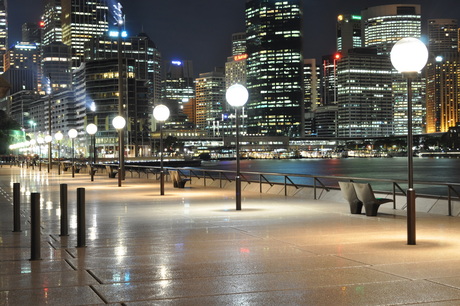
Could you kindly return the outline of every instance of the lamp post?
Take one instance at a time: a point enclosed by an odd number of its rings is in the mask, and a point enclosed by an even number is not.
[[[393,47],[390,54],[392,64],[396,70],[400,72],[407,80],[407,97],[408,105],[407,110],[408,114],[407,137],[408,174],[407,207],[407,240],[409,245],[416,245],[416,214],[415,201],[416,195],[413,186],[413,147],[412,124],[412,81],[425,66],[428,58],[428,51],[424,43],[415,38],[403,38],[396,43]]]
[[[156,105],[153,111],[153,115],[156,120],[160,122],[160,195],[164,195],[164,178],[163,159],[163,155],[164,151],[163,146],[163,123],[168,119],[170,115],[170,111],[168,107],[164,105]]]
[[[51,148],[52,136],[50,135],[46,135],[44,139],[45,141],[48,145],[48,173],[50,173],[52,159],[51,154],[52,156]]]
[[[72,148],[71,153],[72,159],[71,157],[72,163],[72,177],[75,177],[75,161],[74,156],[75,158],[74,149],[74,139],[77,137],[78,133],[76,129],[71,129],[68,131],[68,135],[71,140],[71,146]]]
[[[239,139],[239,111],[246,103],[248,99],[248,93],[247,88],[240,84],[234,84],[227,89],[226,94],[226,100],[231,106],[235,108],[235,114],[236,124],[235,122],[236,130],[236,151],[236,175],[235,179],[236,189],[236,210],[241,210],[241,178],[240,174]]]
[[[94,181],[94,165],[96,162],[96,153],[95,138],[95,134],[96,134],[98,129],[96,125],[93,123],[91,123],[86,126],[86,131],[91,137],[91,145],[93,153],[93,156],[90,168],[90,171],[91,181]]]
[[[62,174],[61,173],[60,160],[60,143],[63,138],[63,136],[62,132],[59,131],[55,134],[55,138],[58,144],[58,175]]]
[[[114,127],[118,132],[119,136],[119,157],[118,186],[121,187],[122,185],[122,179],[124,179],[124,149],[123,134],[123,130],[126,124],[126,121],[124,117],[121,116],[117,116],[113,119],[112,123]]]
[[[39,156],[38,160],[39,164],[39,171],[41,171],[41,147],[45,141],[44,138],[40,137],[37,137],[37,141],[39,149]]]

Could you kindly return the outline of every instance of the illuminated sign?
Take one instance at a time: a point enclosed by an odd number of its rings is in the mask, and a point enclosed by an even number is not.
[[[181,66],[182,64],[182,62],[178,60],[175,60],[171,61],[171,64],[178,66]]]
[[[248,54],[242,54],[238,55],[235,55],[234,57],[234,61],[239,61],[244,60],[248,58]]]
[[[119,32],[117,31],[109,31],[109,36],[112,37],[118,37]],[[121,36],[124,38],[128,37],[128,35],[126,31],[122,31],[121,34],[122,32]]]
[[[360,20],[363,18],[361,16],[357,15],[353,15],[350,17],[354,20]]]

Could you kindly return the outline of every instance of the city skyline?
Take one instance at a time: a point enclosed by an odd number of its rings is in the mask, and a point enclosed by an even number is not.
[[[241,0],[222,3],[211,0],[204,0],[199,2],[181,1],[168,1],[164,3],[145,3],[141,0],[121,1],[126,19],[126,26],[131,35],[135,35],[144,30],[155,43],[165,60],[180,59],[194,61],[195,74],[212,71],[214,67],[223,67],[227,56],[231,55],[231,33],[245,31],[244,18],[246,0]],[[304,13],[304,58],[317,58],[335,51],[335,36],[336,16],[342,13],[359,13],[366,7],[395,3],[402,4],[422,4],[423,30],[426,34],[426,20],[430,18],[449,18],[460,19],[460,7],[457,0],[421,1],[394,1],[390,2],[378,0],[352,0],[344,2],[337,0],[327,1],[303,1]],[[42,1],[16,0],[8,3],[10,45],[21,39],[20,35],[21,25],[26,22],[31,22],[39,19],[42,13]]]

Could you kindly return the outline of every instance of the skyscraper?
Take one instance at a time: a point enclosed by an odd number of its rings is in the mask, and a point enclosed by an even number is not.
[[[6,52],[8,45],[8,31],[7,10],[7,0],[0,0],[0,73],[1,75],[4,71],[4,60],[3,56]]]
[[[62,42],[62,28],[61,17],[62,13],[61,0],[44,0],[44,13],[42,17],[42,27],[43,31],[42,42],[43,45],[47,45],[54,42]]]
[[[416,4],[392,4],[372,7],[366,9],[361,12],[364,32],[364,46],[376,48],[378,54],[387,56],[389,61],[389,55],[394,44],[401,39],[407,37],[421,38],[421,6]],[[392,87],[393,95],[393,108],[394,134],[399,135],[407,134],[407,85],[401,74],[394,70]],[[413,120],[413,134],[421,134],[424,130],[423,118],[425,110],[424,106],[425,94],[424,90],[425,86],[422,76],[412,82],[413,94],[412,98]]]
[[[267,0],[246,0],[246,26],[248,59],[247,64],[247,86],[249,93],[249,100],[247,104],[248,116],[247,126],[249,134],[275,136],[303,136],[304,132],[303,126],[304,118],[302,66],[303,62],[302,51],[302,18],[303,14],[300,0],[277,1]]]
[[[428,23],[429,47],[430,57],[427,65],[426,82],[426,130],[428,133],[441,132],[447,132],[450,127],[456,126],[460,118],[459,114],[460,110],[459,106],[460,100],[460,57],[458,49],[458,27],[457,20],[453,19],[430,19]]]
[[[336,31],[337,37],[337,51],[342,53],[343,57],[347,55],[349,49],[362,47],[362,32],[361,21],[362,17],[359,15],[346,14],[342,14],[337,17],[337,27]]]
[[[107,21],[109,12],[108,7],[107,0],[61,0],[62,8],[62,16],[61,20],[62,24],[62,42],[72,47],[72,68],[74,69],[78,67],[83,60],[84,52],[84,43],[90,40],[91,38],[101,36],[108,32],[108,21]]]

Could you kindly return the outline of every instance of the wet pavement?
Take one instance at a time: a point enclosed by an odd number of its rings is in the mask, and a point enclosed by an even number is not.
[[[166,183],[165,195],[161,197],[158,181],[150,179],[127,178],[119,188],[117,179],[98,174],[92,183],[87,173],[78,173],[74,179],[70,174],[3,166],[0,170],[0,305],[306,305],[460,305],[460,218],[422,213],[417,213],[417,245],[406,245],[406,213],[383,205],[377,217],[350,214],[345,201],[315,200],[243,192],[242,211],[235,211],[235,198],[232,190],[187,185],[184,189],[173,188],[171,182]],[[41,260],[31,260],[30,193],[40,193],[41,219]],[[86,247],[77,247],[76,188],[85,188],[86,210]],[[69,236],[60,236],[60,184],[68,185],[68,202]],[[13,232],[13,183],[21,183],[21,232]]]

